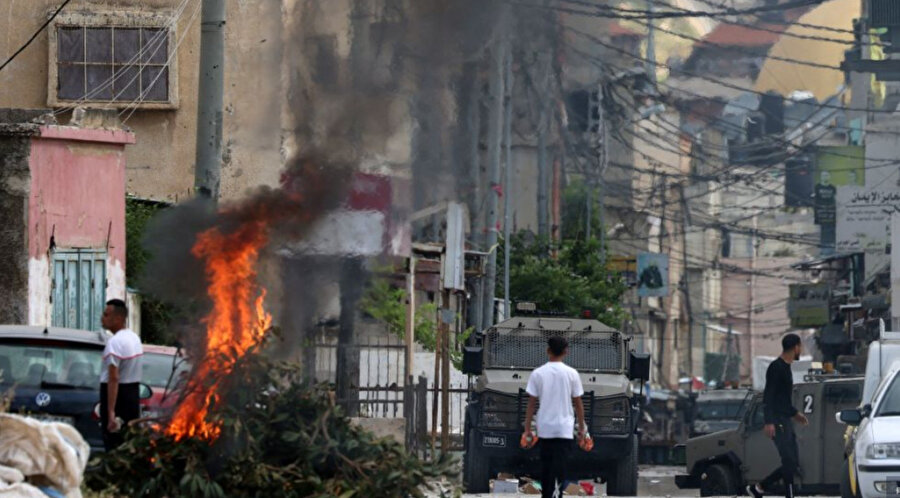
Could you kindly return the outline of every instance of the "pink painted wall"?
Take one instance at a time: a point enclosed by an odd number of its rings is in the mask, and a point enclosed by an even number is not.
[[[128,132],[56,126],[43,126],[31,143],[30,167],[31,179],[27,225],[30,257],[39,259],[47,255],[52,235],[58,247],[105,248],[108,240],[110,263],[119,262],[123,270],[125,266],[125,164],[124,145],[134,143],[134,135]]]

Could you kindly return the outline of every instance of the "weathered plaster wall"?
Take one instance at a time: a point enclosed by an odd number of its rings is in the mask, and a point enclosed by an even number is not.
[[[0,323],[24,323],[27,315],[28,283],[28,254],[26,250],[26,229],[28,194],[30,179],[28,164],[30,150],[28,136],[0,136],[0,273],[3,277],[0,281]]]
[[[29,265],[29,324],[49,324],[51,316],[49,255],[51,248],[105,248],[107,252],[107,298],[125,298],[125,157],[124,144],[135,141],[131,134],[120,131],[81,129],[72,127],[44,126],[41,130],[41,136],[32,139],[30,149],[31,188],[28,194],[27,230]]]

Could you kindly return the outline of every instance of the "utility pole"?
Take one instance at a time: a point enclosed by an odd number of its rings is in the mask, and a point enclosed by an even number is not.
[[[358,416],[359,406],[360,350],[356,341],[355,326],[358,305],[362,292],[359,282],[366,279],[364,262],[360,257],[340,259],[339,299],[340,304],[337,355],[337,371],[336,394],[341,403],[345,404],[345,413],[350,417]]]
[[[585,238],[586,240],[590,240],[591,236],[592,212],[593,196],[593,185],[592,176],[589,172],[585,180],[585,185],[586,191],[585,195],[586,199],[586,215]]]
[[[547,120],[547,103],[541,95],[540,111],[539,114],[537,136],[537,157],[538,179],[537,193],[538,235],[541,239],[550,239],[548,205],[549,207],[549,168],[547,150],[547,135],[549,126]]]
[[[202,0],[201,27],[200,69],[195,166],[195,193],[199,196],[214,200],[218,199],[221,174],[223,117],[224,71],[224,29],[226,17],[225,0]]]
[[[600,224],[600,230],[598,236],[600,244],[600,249],[602,261],[606,261],[604,245],[604,217],[603,176],[606,170],[608,162],[608,134],[607,130],[604,106],[604,86],[601,80],[597,90],[598,127],[599,163],[599,175],[597,175],[597,187],[599,192],[598,213]]]
[[[683,214],[682,243],[682,255],[684,268],[682,289],[685,302],[688,321],[688,347],[687,370],[692,378],[694,375],[694,358],[693,360],[694,348],[693,332],[694,322],[689,283],[688,260],[687,231],[690,224],[690,214],[683,184],[680,188],[682,210]]]
[[[594,169],[588,166],[585,172],[585,212],[586,216],[585,225],[585,240],[590,240],[592,236],[592,229],[593,207],[594,201],[593,197],[594,183]],[[587,136],[590,137],[595,133],[599,136],[600,126],[601,128],[600,119],[594,120],[595,113],[599,117],[600,98],[598,93],[596,97],[591,93],[588,100],[587,119]]]
[[[512,69],[512,55],[508,48],[504,71],[504,94],[505,112],[503,138],[505,153],[503,188],[504,194],[504,224],[503,228],[504,236],[504,318],[508,318],[512,315],[510,300],[510,255],[512,248],[510,236],[510,221],[511,217],[510,200],[512,195],[511,172],[512,167],[511,148],[512,95],[513,80]]]
[[[654,5],[653,0],[647,0],[647,11],[651,14],[648,20],[647,49],[647,54],[648,65],[647,70],[650,80],[655,88],[657,82],[656,69],[655,35],[655,20],[652,16],[654,9]]]
[[[411,255],[408,261],[407,292],[406,325],[404,343],[406,348],[404,376],[406,381],[412,382],[414,369],[415,319],[416,312],[415,290],[416,258]]]
[[[450,344],[449,340],[450,332],[450,326],[455,320],[455,314],[450,308],[450,292],[447,288],[442,291],[440,319],[439,324],[441,359],[440,363],[441,367],[441,453],[449,453],[450,441],[449,427],[450,419],[450,401],[449,397],[450,381]]]
[[[729,323],[726,341],[726,354],[723,368],[722,373],[720,379],[720,383],[724,382],[727,377],[727,372],[729,367],[732,354],[733,326]]]
[[[482,200],[485,194],[482,182],[480,143],[480,106],[482,94],[478,65],[473,62],[465,64],[463,70],[464,86],[469,89],[463,122],[465,124],[467,136],[464,157],[467,167],[468,181],[465,186],[470,190],[466,195],[470,217],[470,226],[476,228],[472,230],[471,236],[474,247],[478,249],[484,249],[484,231],[477,229],[483,226]],[[481,330],[482,321],[483,285],[483,277],[479,276],[471,280],[471,295],[467,311],[467,326],[474,327],[477,331]]]
[[[500,36],[501,42],[492,53],[492,74],[490,84],[491,100],[488,134],[488,173],[489,189],[486,193],[488,197],[485,228],[486,232],[485,243],[488,256],[483,294],[481,331],[493,326],[497,263],[497,245],[498,239],[497,228],[499,204],[498,200],[501,177],[500,173],[501,161],[501,142],[503,133],[504,101],[504,66],[509,49],[507,24],[508,22],[509,6],[504,6],[501,15]]]

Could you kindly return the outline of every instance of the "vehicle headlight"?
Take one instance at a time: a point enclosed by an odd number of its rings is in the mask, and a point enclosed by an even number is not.
[[[874,444],[870,444],[867,448],[866,453],[867,458],[875,460],[882,459],[896,459],[900,458],[900,443],[878,443]]]

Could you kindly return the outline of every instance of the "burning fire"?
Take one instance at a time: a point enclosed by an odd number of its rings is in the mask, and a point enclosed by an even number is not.
[[[203,260],[209,285],[207,292],[213,303],[212,311],[202,320],[207,329],[204,356],[196,361],[192,385],[176,410],[166,432],[178,440],[195,437],[213,441],[219,436],[221,428],[217,422],[208,420],[209,409],[219,400],[218,389],[223,378],[231,372],[236,361],[261,340],[273,320],[264,308],[265,289],[261,289],[256,282],[256,265],[261,249],[268,241],[266,221],[258,219],[245,222],[231,233],[224,233],[217,227],[201,233],[192,249],[192,255]]]
[[[229,229],[214,227],[199,234],[191,250],[192,255],[203,262],[208,283],[207,293],[213,304],[211,312],[203,319],[206,330],[203,340],[191,354],[195,366],[189,385],[164,432],[176,439],[197,438],[212,441],[219,436],[222,427],[214,418],[210,419],[210,412],[221,399],[223,381],[233,370],[236,362],[261,340],[272,323],[272,317],[264,309],[265,290],[257,282],[256,266],[262,249],[269,243],[270,236],[295,239],[302,237],[319,215],[341,202],[348,172],[352,171],[352,166],[345,163],[325,160],[326,156],[313,152],[291,159],[281,177],[279,188],[262,190],[243,202],[229,206],[219,213],[219,218]]]

